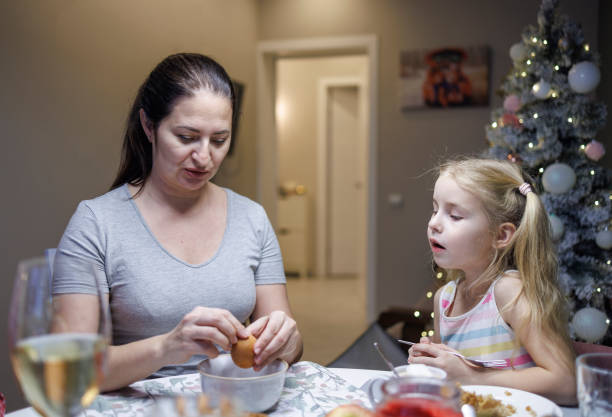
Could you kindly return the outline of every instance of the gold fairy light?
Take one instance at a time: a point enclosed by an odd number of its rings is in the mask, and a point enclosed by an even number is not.
[[[427,335],[427,331],[422,331],[421,334],[422,337],[426,337]]]
[[[536,53],[532,51],[531,54],[530,52],[531,57],[535,57],[536,55]]]
[[[524,77],[528,76],[527,75],[527,74],[524,70],[522,73],[521,71],[521,76]]]
[[[586,145],[584,144],[583,143],[580,147],[581,150],[585,150],[586,149]]]
[[[606,319],[606,324],[610,325],[608,324],[610,324],[610,319]]]
[[[545,38],[545,40],[543,40],[543,44],[546,45],[548,44],[548,42]]]
[[[420,317],[420,311],[416,310],[418,311],[414,311],[414,317],[418,317],[416,318]]]
[[[531,65],[531,60],[528,59],[526,62],[527,65]]]
[[[557,97],[557,93],[554,91],[552,91],[551,96],[552,98],[556,98]]]
[[[523,124],[522,123],[524,122],[523,118],[519,118],[519,123]]]
[[[573,123],[573,118],[572,117],[568,117],[567,121],[569,122],[567,123]]]
[[[590,48],[589,44],[585,44],[584,46],[584,50],[588,52],[590,49]]]
[[[491,123],[491,125],[493,128],[497,128],[498,125],[497,122],[496,123],[495,121]]]
[[[593,177],[595,175],[595,171],[593,169],[592,171],[591,169],[590,173]],[[596,201],[596,205],[600,204],[598,203],[600,202]]]
[[[428,336],[432,337],[430,336],[434,336],[434,330],[429,330],[428,335]]]
[[[539,117],[538,113],[534,113],[533,116],[534,119],[537,119]]]
[[[559,71],[560,68],[559,65],[555,65],[554,67],[555,71]]]
[[[430,317],[433,319],[435,315],[434,312],[431,312]]]
[[[539,168],[538,172],[540,173],[540,174],[544,172],[544,168],[540,167],[542,168]]]
[[[528,146],[531,150],[534,146],[534,145],[531,141],[528,145]]]
[[[436,275],[437,279],[441,279],[443,277],[443,273],[442,272],[438,272]]]
[[[432,298],[433,294],[430,290],[428,293],[427,291],[426,297],[428,298]]]
[[[607,265],[611,265],[612,264],[612,260],[608,259],[606,262]]]
[[[533,38],[532,36],[532,42],[535,43],[536,43],[538,39],[536,39],[538,38],[534,36]]]
[[[601,288],[598,287],[596,290],[598,293],[601,293]]]

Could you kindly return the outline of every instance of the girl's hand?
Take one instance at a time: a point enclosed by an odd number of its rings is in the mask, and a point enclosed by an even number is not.
[[[283,311],[277,310],[271,312],[269,315],[261,317],[249,325],[246,330],[258,338],[254,347],[255,357],[254,361],[255,363],[254,368],[257,372],[267,364],[278,358],[290,361],[298,348],[299,332],[298,333],[296,322]]]
[[[438,344],[430,342],[428,338],[422,338],[420,343],[413,345],[409,352],[408,363],[418,363],[436,367],[445,370],[449,378],[458,380],[465,383],[479,371],[478,367],[448,352],[459,352],[443,344]]]
[[[164,358],[164,362],[169,364],[186,362],[193,354],[204,354],[212,358],[219,355],[216,345],[226,350],[231,350],[231,346],[240,338],[247,338],[249,334],[242,324],[228,311],[224,309],[200,307],[196,307],[190,313],[186,314],[175,328],[163,336],[161,344],[161,353]]]

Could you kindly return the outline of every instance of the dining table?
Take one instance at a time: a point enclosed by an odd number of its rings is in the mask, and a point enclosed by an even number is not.
[[[282,394],[277,404],[265,413],[270,417],[323,417],[334,408],[341,404],[353,403],[372,408],[366,388],[374,381],[393,377],[390,371],[341,368],[329,368],[313,362],[302,361],[294,364],[288,369]],[[178,394],[190,394],[202,392],[199,373],[176,376],[141,380],[123,389],[98,395],[94,401],[83,413],[85,417],[136,417],[149,416],[159,396]],[[27,407],[7,414],[6,417],[41,417],[33,408]],[[579,417],[579,410],[575,407],[560,407],[563,417]],[[532,417],[547,417],[534,415]]]

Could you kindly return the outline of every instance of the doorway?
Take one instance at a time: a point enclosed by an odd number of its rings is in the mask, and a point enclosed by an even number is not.
[[[336,277],[357,277],[361,279],[365,276],[366,236],[367,179],[367,153],[365,143],[368,121],[367,103],[364,92],[365,85],[363,78],[349,78],[323,79],[319,81],[319,91],[317,105],[319,109],[318,164],[319,168],[317,172],[319,187],[317,195],[317,237],[316,241],[318,266],[317,270],[319,275]]]
[[[364,55],[367,62],[367,72],[363,88],[359,88],[368,104],[367,109],[369,122],[366,129],[365,150],[367,165],[367,176],[363,182],[363,192],[366,196],[367,203],[364,210],[365,238],[365,253],[360,260],[363,264],[361,269],[365,271],[363,283],[367,322],[373,321],[377,310],[375,303],[376,296],[374,283],[375,281],[376,203],[376,135],[377,125],[376,121],[377,105],[377,42],[375,36],[366,36],[300,39],[281,41],[266,41],[258,43],[257,62],[257,118],[258,122],[257,131],[258,136],[257,173],[258,195],[259,201],[264,205],[273,224],[277,227],[277,200],[279,181],[278,170],[277,113],[280,109],[276,107],[277,63],[279,59],[292,58],[342,56],[359,54]]]

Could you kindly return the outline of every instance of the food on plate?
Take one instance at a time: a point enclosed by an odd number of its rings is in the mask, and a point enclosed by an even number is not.
[[[374,413],[370,410],[356,404],[345,404],[336,407],[327,413],[325,417],[374,417]]]
[[[515,406],[505,404],[501,401],[494,398],[491,394],[483,395],[476,394],[468,391],[462,390],[461,399],[461,404],[467,404],[473,406],[476,412],[477,417],[506,417],[510,416],[516,412]],[[510,395],[512,394],[506,391],[506,395]]]
[[[254,346],[257,339],[251,334],[247,339],[239,339],[232,347],[231,352],[231,356],[234,363],[238,366],[242,368],[249,368],[253,367],[254,363]]]

